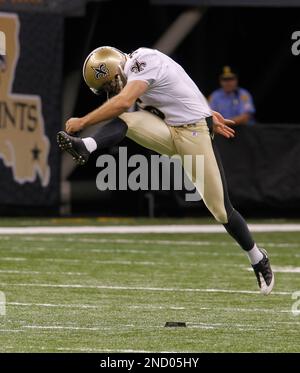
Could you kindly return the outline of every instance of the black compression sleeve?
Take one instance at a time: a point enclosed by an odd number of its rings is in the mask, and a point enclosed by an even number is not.
[[[116,118],[111,121],[101,126],[97,130],[91,137],[96,141],[98,148],[106,148],[111,147],[117,144],[123,140],[126,136],[127,131],[128,127],[124,121],[119,118]]]
[[[229,233],[246,252],[252,249],[254,245],[254,241],[246,222],[242,216],[233,207],[230,200],[228,192],[227,184],[223,167],[220,155],[216,145],[213,140],[212,143],[214,152],[219,168],[221,176],[223,186],[224,198],[224,203],[228,218],[228,222],[225,224],[223,224],[228,233]]]

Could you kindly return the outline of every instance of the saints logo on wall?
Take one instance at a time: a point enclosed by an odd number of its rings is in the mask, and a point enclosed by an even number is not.
[[[45,135],[44,124],[44,120],[42,114],[42,105],[40,96],[27,94],[18,94],[12,91],[13,84],[19,56],[22,52],[22,46],[19,41],[19,33],[20,25],[18,16],[14,14],[0,13],[0,29],[5,47],[5,54],[3,54],[3,47],[0,58],[0,157],[3,161],[5,166],[12,168],[13,176],[15,181],[22,184],[26,182],[34,182],[39,176],[42,186],[48,186],[50,175],[50,168],[48,162],[48,157],[50,144],[48,139]]]

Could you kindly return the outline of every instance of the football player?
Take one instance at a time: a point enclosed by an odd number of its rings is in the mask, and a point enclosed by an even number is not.
[[[100,47],[91,52],[86,59],[83,66],[83,76],[86,83],[95,94],[105,91],[109,99],[104,104],[82,117],[69,119],[66,123],[66,132],[62,131],[58,133],[58,145],[71,154],[78,164],[86,164],[90,154],[97,149],[113,146],[127,136],[141,145],[158,153],[171,156],[175,154],[196,156],[200,155],[204,156],[204,188],[200,189],[196,181],[196,171],[194,166],[189,174],[208,209],[218,222],[222,223],[227,231],[247,254],[254,270],[261,293],[267,295],[271,292],[274,284],[274,277],[266,251],[256,245],[245,221],[238,211],[234,209],[230,201],[221,160],[213,140],[214,133],[230,138],[234,136],[234,131],[230,126],[232,121],[224,119],[220,114],[211,110],[206,100],[196,85],[180,65],[166,55],[154,49],[141,48],[130,54],[126,54],[113,47]],[[102,126],[92,137],[80,138],[71,135],[85,128],[110,119],[115,119]],[[136,103],[140,106],[140,110],[133,112],[127,111]]]

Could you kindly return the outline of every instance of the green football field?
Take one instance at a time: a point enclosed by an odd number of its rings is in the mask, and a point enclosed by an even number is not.
[[[256,280],[245,254],[235,245],[230,237],[222,233],[178,234],[80,234],[0,235],[0,289],[6,296],[6,315],[0,315],[0,352],[120,352],[124,351],[169,352],[300,352],[300,316],[291,311],[297,309],[296,298],[292,299],[292,293],[300,290],[300,233],[256,233],[255,238],[268,252],[276,274],[274,292],[269,297],[261,296],[257,290]],[[186,322],[187,328],[164,328],[167,321]]]

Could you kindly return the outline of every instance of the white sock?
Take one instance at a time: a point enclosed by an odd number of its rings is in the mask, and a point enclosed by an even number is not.
[[[263,255],[262,253],[255,244],[253,248],[249,251],[247,251],[247,254],[252,265],[254,265],[258,263],[259,261],[263,259]]]
[[[82,139],[87,149],[90,153],[94,152],[97,148],[97,144],[95,140],[91,137],[87,137]]]

